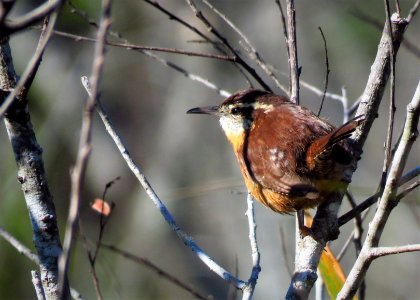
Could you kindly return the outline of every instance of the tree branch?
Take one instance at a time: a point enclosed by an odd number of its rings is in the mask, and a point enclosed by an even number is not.
[[[246,282],[237,278],[220,266],[197,245],[190,236],[185,233],[177,224],[165,205],[156,193],[139,166],[137,166],[131,157],[127,149],[114,129],[99,100],[97,102],[96,109],[108,133],[111,137],[116,145],[126,163],[143,187],[148,196],[159,210],[165,220],[171,228],[184,243],[186,245],[197,255],[200,260],[204,263],[214,272],[223,279],[231,283],[239,289],[243,289],[246,285]],[[91,93],[89,85],[89,82],[86,77],[82,77],[82,82],[86,90],[89,94]]]
[[[288,43],[289,63],[290,78],[291,82],[290,97],[292,102],[299,104],[299,83],[300,71],[298,63],[297,45],[296,32],[296,13],[294,5],[294,0],[287,0],[287,17]]]
[[[3,37],[0,42],[0,102],[3,103],[0,115],[5,112],[5,124],[12,147],[17,165],[18,180],[21,184],[30,217],[34,235],[34,243],[39,257],[40,273],[45,295],[48,299],[58,299],[58,258],[62,249],[57,225],[56,214],[52,196],[49,189],[42,156],[42,150],[37,141],[30,118],[26,95],[21,89],[27,87],[37,70],[44,50],[57,19],[57,13],[54,13],[51,17],[48,27],[40,39],[36,51],[18,83],[18,76],[14,69],[12,56],[7,37]],[[19,100],[12,104],[17,95]],[[6,95],[11,92],[6,100]]]
[[[66,228],[66,232],[64,240],[63,252],[60,258],[59,264],[60,286],[60,297],[65,298],[69,287],[67,281],[67,272],[71,249],[73,244],[75,232],[77,225],[80,202],[81,194],[83,187],[84,179],[91,148],[91,141],[92,119],[95,104],[97,100],[100,80],[105,59],[105,44],[107,33],[111,23],[111,0],[103,0],[100,26],[97,34],[98,40],[95,47],[91,78],[92,86],[92,93],[87,100],[85,105],[78,151],[75,165],[71,173],[71,186],[70,205]]]
[[[398,182],[401,175],[411,148],[418,134],[417,128],[419,119],[420,109],[420,82],[419,80],[416,91],[412,100],[407,107],[407,115],[402,138],[392,161],[385,187],[375,215],[370,224],[366,239],[363,246],[361,253],[355,263],[344,285],[337,298],[338,299],[349,299],[353,297],[357,289],[364,277],[372,261],[373,257],[369,255],[371,249],[377,247],[385,225],[392,210],[398,203],[397,194]]]
[[[267,85],[252,67],[248,64],[240,57],[235,49],[234,49],[226,38],[220,34],[196,6],[192,0],[186,0],[187,3],[191,8],[198,19],[206,26],[208,30],[218,38],[233,54],[236,58],[236,62],[244,68],[265,90],[272,92],[271,88]]]
[[[50,14],[54,11],[60,9],[63,0],[57,0],[55,1],[49,1],[45,2],[41,5],[35,9],[24,15],[13,19],[7,20],[7,19],[0,23],[0,38],[3,38],[12,34],[13,33],[26,29],[30,26],[38,22]]]
[[[287,296],[288,299],[296,299],[300,297],[307,297],[317,276],[316,272],[320,257],[327,241],[336,239],[339,233],[338,229],[337,214],[341,204],[346,186],[342,191],[331,194],[318,208],[311,229],[315,236],[306,236],[300,241],[302,254],[301,260],[296,260],[295,274],[292,280]],[[387,33],[387,29],[385,29],[378,47],[377,55],[371,68],[371,72],[357,112],[357,116],[364,115],[366,120],[356,131],[352,136],[352,140],[356,149],[362,149],[363,146],[377,113],[389,74],[390,51],[387,44],[388,38]],[[394,49],[395,53],[398,51],[407,22],[403,19],[399,19],[393,26]],[[347,171],[351,174],[356,170],[357,162],[355,158]],[[302,253],[305,252],[306,256]]]
[[[376,247],[371,249],[369,253],[369,255],[373,258],[383,257],[384,256],[398,254],[403,253],[420,251],[420,244],[417,244],[413,245],[409,245],[394,247]]]

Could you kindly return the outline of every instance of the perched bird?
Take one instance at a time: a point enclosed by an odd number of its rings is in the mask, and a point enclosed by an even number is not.
[[[349,165],[360,152],[354,151],[346,138],[363,122],[363,118],[356,118],[338,128],[318,117],[308,109],[295,104],[284,97],[264,91],[252,89],[237,92],[229,97],[220,105],[190,109],[186,113],[193,114],[208,114],[218,117],[222,128],[232,146],[239,163],[240,169],[248,189],[252,196],[266,206],[279,213],[290,213],[302,209],[316,207],[325,199],[328,194],[342,189],[350,180]]]

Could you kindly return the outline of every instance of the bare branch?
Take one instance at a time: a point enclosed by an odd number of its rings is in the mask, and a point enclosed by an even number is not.
[[[417,129],[420,111],[420,82],[419,80],[416,91],[412,100],[407,107],[407,115],[402,138],[397,150],[392,161],[385,187],[375,215],[370,224],[366,239],[361,252],[352,269],[344,285],[337,298],[340,299],[347,299],[353,297],[357,289],[364,277],[372,261],[372,257],[369,256],[370,250],[378,246],[384,227],[393,208],[398,204],[397,193],[398,182],[406,162],[408,155],[415,140],[418,134]]]
[[[35,52],[25,69],[18,82],[13,88],[5,89],[1,88],[6,92],[10,92],[6,99],[4,101],[0,101],[2,103],[0,107],[0,118],[5,114],[7,110],[16,98],[25,96],[27,91],[29,88],[40,64],[45,49],[52,35],[53,30],[56,24],[58,16],[58,12],[54,12],[49,19],[48,26],[42,33]],[[4,42],[7,42],[7,38],[3,38]]]
[[[114,246],[101,243],[102,247],[111,251],[127,259],[145,267],[155,272],[160,276],[165,279],[173,283],[177,286],[181,288],[189,293],[198,299],[207,300],[208,298],[187,284],[183,282],[175,276],[167,272],[155,264],[145,257],[137,256],[127,252]]]
[[[137,166],[129,154],[127,149],[114,129],[108,117],[102,107],[100,101],[97,101],[96,109],[107,131],[110,135],[123,157],[131,171],[132,171],[143,187],[149,197],[153,202],[171,228],[177,235],[198,257],[204,263],[214,272],[223,279],[231,283],[239,289],[243,289],[246,285],[246,282],[237,278],[220,266],[197,245],[190,236],[185,233],[177,224],[172,216],[164,204],[155,192],[142,171],[139,166]],[[89,82],[86,77],[82,77],[82,82],[86,90],[90,94]]]
[[[289,67],[291,83],[290,96],[292,102],[299,104],[299,85],[300,69],[298,63],[297,47],[296,30],[296,14],[294,4],[294,0],[287,0],[287,12],[288,46],[288,52],[290,53],[289,62]]]
[[[365,200],[354,208],[340,217],[338,219],[338,224],[340,227],[368,208],[375,203],[376,203],[381,194],[381,192],[379,191]],[[397,186],[401,186],[406,183],[420,174],[420,166],[419,166],[410,171],[403,176],[402,177]]]
[[[200,0],[204,3],[215,13],[231,28],[242,38],[246,45],[242,45],[244,44],[240,42],[238,43],[245,49],[248,54],[250,59],[255,60],[264,72],[273,80],[277,87],[288,95],[288,91],[279,81],[272,70],[265,62],[259,53],[249,40],[246,35],[242,33],[239,29],[234,23],[218,10],[210,3],[206,0]]]
[[[37,265],[40,265],[39,257],[35,254],[28,248],[15,238],[8,232],[4,229],[5,228],[0,227],[0,236],[2,237],[9,243],[21,254],[22,254]],[[70,292],[73,299],[79,300],[83,300],[83,298],[79,292],[72,288],[71,288]]]
[[[336,239],[339,233],[337,220],[337,216],[346,186],[342,190],[335,193],[331,193],[325,201],[318,208],[311,229],[315,236],[306,236],[301,240],[302,248],[306,253],[306,257],[303,255],[295,260],[299,264],[295,269],[295,275],[291,283],[287,296],[290,299],[298,297],[307,297],[317,276],[316,273],[318,263],[325,245],[327,241]],[[387,81],[389,76],[389,48],[387,45],[388,38],[386,29],[382,36],[375,61],[372,67],[368,82],[360,104],[358,110],[357,115],[365,115],[366,121],[356,130],[351,139],[356,147],[362,148],[377,112],[378,107]],[[403,34],[407,24],[404,20],[400,20],[393,25],[394,49],[396,53],[401,42]],[[348,170],[349,174],[353,173],[358,165],[356,159],[350,163]]]
[[[2,38],[16,32],[27,28],[43,19],[47,16],[52,12],[58,9],[62,5],[63,0],[57,0],[55,1],[49,1],[45,2],[41,5],[35,9],[34,9],[25,15],[8,20],[7,18],[0,26],[0,38]]]
[[[391,20],[389,4],[388,0],[384,0],[385,9],[387,26],[386,27],[388,30],[388,42],[390,54],[390,94],[389,115],[387,137],[385,144],[385,151],[381,182],[380,185],[380,191],[383,191],[390,164],[392,157],[391,153],[392,149],[392,145],[393,133],[395,110],[396,110],[395,103],[395,60],[396,58],[393,43]]]
[[[417,0],[413,6],[410,10],[408,15],[406,19],[408,21],[406,22],[411,22],[412,19],[417,12],[420,6],[420,0]]]
[[[158,2],[151,0],[143,0],[147,3],[158,9],[160,11],[168,16],[170,20],[176,21],[198,35],[205,40],[203,41],[209,43],[216,49],[224,54],[226,54],[226,50],[223,46],[224,46],[224,44],[219,42],[214,41],[205,34],[187,22],[178,17],[171,12],[161,6]],[[250,80],[247,75],[244,71],[239,65],[235,64],[234,65],[245,79],[247,81],[248,85],[252,87],[252,84]],[[204,42],[202,41],[191,41],[194,42]]]
[[[275,0],[276,4],[278,5],[281,16],[281,20],[283,32],[283,35],[285,39],[286,46],[286,50],[288,61],[290,58],[290,56],[288,44],[288,35],[286,21],[285,15],[282,7],[281,4],[280,0]],[[289,79],[289,92],[291,88],[290,76]]]
[[[108,29],[111,23],[111,0],[102,0],[102,7],[101,20],[98,32],[98,41],[95,47],[91,78],[92,86],[92,92],[85,105],[80,138],[78,152],[75,165],[71,173],[71,186],[70,205],[66,228],[66,232],[64,240],[63,252],[60,258],[59,264],[60,286],[60,295],[66,295],[68,287],[67,280],[67,271],[77,223],[81,196],[87,164],[90,154],[91,140],[92,118],[93,113],[98,94],[100,80],[105,59],[105,43]]]
[[[39,273],[39,272],[32,270],[34,271],[31,271],[32,282],[34,286],[37,297],[38,300],[46,300],[46,297],[44,292],[43,289],[41,277]]]
[[[185,0],[191,8],[198,19],[203,22],[203,23],[211,33],[215,35],[232,53],[236,58],[236,62],[242,66],[265,90],[272,92],[271,88],[267,85],[251,66],[246,63],[239,55],[236,50],[232,47],[227,39],[218,32],[215,28],[202,13],[196,6],[192,0]]]
[[[373,248],[369,251],[369,255],[373,258],[383,257],[384,256],[397,254],[420,251],[420,244],[415,244],[413,245],[409,245],[394,247],[377,247]]]
[[[5,118],[6,127],[16,160],[18,176],[30,216],[34,235],[33,240],[39,257],[40,273],[44,292],[47,298],[52,299],[58,298],[58,267],[57,260],[61,250],[61,244],[59,236],[53,199],[49,189],[42,156],[42,150],[36,139],[35,133],[30,118],[26,93],[22,92],[22,88],[28,87],[41,59],[44,50],[57,19],[57,13],[53,12],[47,28],[41,35],[36,52],[27,66],[24,73],[18,82],[18,76],[15,72],[10,48],[7,37],[1,39],[0,44],[0,99],[2,103],[0,116],[7,111]],[[20,99],[11,105],[16,96]],[[9,97],[5,98],[9,91]]]
[[[402,191],[402,192],[397,195],[397,200],[399,201],[403,198],[405,197],[420,185],[420,180],[418,180],[416,181]]]
[[[8,242],[21,254],[22,254],[38,265],[40,264],[39,257],[35,254],[28,248],[21,243],[2,227],[0,227],[0,236],[1,236]]]
[[[247,300],[253,299],[252,298],[260,271],[261,271],[260,262],[260,255],[256,238],[256,225],[254,217],[253,199],[251,194],[248,192],[247,198],[247,202],[248,208],[246,214],[248,218],[249,232],[249,236],[251,248],[252,264],[253,265],[250,277],[245,288],[242,290],[244,291],[242,299]]]

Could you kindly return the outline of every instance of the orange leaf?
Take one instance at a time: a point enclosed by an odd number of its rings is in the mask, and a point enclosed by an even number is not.
[[[95,211],[104,216],[109,216],[109,215],[111,212],[111,208],[109,204],[103,200],[98,198],[97,197],[91,205],[91,208]]]

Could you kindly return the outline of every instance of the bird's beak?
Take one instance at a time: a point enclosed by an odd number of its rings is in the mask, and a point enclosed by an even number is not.
[[[187,111],[187,114],[204,114],[215,115],[219,115],[219,106],[209,106],[207,107],[201,107],[193,108]]]

